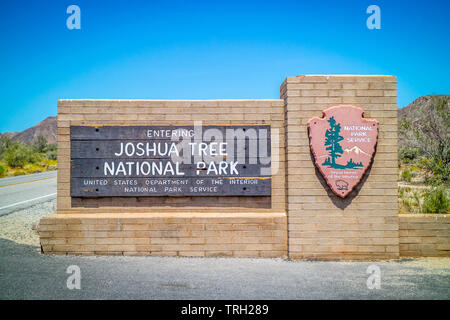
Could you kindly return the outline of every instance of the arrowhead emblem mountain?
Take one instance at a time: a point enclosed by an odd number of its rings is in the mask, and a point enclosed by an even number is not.
[[[371,155],[365,152],[357,146],[356,145],[353,147],[348,149],[344,149],[345,152],[349,153],[353,152],[358,155],[360,154],[360,153],[368,156],[372,156]]]

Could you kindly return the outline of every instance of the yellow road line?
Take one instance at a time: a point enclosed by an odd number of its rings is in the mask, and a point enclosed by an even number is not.
[[[29,183],[41,181],[51,179],[56,179],[56,177],[47,177],[49,178],[45,178],[29,181],[21,182],[7,185],[1,186],[0,187],[0,188],[12,186],[17,185]]]

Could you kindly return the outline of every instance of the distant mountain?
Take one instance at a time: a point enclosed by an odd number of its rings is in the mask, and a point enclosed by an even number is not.
[[[4,134],[0,134],[0,136],[4,136],[10,139],[11,139],[19,133],[17,132],[5,132]]]
[[[36,140],[38,136],[42,135],[46,139],[49,144],[56,144],[57,140],[57,116],[52,116],[54,117],[49,117],[42,121],[36,125],[19,133],[15,132],[5,132],[4,134],[0,134],[9,138],[13,141],[18,141],[23,142],[27,144],[30,144]]]
[[[398,116],[399,120],[404,116],[410,117],[414,115],[416,115],[418,107],[425,106],[430,112],[433,108],[433,107],[431,103],[432,98],[435,96],[446,97],[450,98],[450,95],[425,95],[427,96],[422,96],[414,100],[413,102],[406,106],[402,108],[398,109]]]
[[[418,98],[411,103],[407,106],[398,110],[398,123],[400,128],[401,121],[405,118],[412,122],[419,120],[428,119],[430,118],[430,114],[434,111],[434,106],[432,102],[433,95],[427,95]],[[408,143],[407,138],[402,135],[400,131],[398,137],[399,143],[399,147],[403,147]],[[446,97],[450,98],[450,96],[450,95],[438,95],[436,96]],[[450,107],[450,99],[449,100],[446,107]]]

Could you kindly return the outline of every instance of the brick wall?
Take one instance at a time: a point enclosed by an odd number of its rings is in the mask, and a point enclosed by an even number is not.
[[[296,259],[358,259],[397,258],[399,254],[399,242],[397,196],[397,125],[396,78],[392,76],[361,76],[320,75],[289,77],[282,84],[280,90],[286,106],[285,122],[286,128],[286,173],[289,257]],[[358,187],[345,200],[333,195],[320,174],[315,168],[310,151],[307,129],[307,121],[314,116],[321,116],[323,110],[329,107],[344,104],[362,107],[365,111],[365,118],[376,118],[379,122],[379,138],[373,164]]]
[[[439,214],[428,214],[424,215],[420,214],[400,214],[399,219],[400,247],[400,255],[407,257],[420,257],[425,256],[436,257],[441,256],[450,257],[450,216]]]
[[[261,214],[257,213],[202,213],[198,212],[180,213],[131,213],[67,214],[57,214],[43,218],[40,223],[39,231],[43,253],[64,254],[99,255],[141,255],[164,256],[223,256],[246,257],[286,257],[286,217],[284,213]]]
[[[399,223],[397,203],[397,125],[396,78],[391,76],[299,76],[286,78],[281,87],[281,100],[222,100],[200,101],[110,100],[59,100],[58,105],[58,183],[57,214],[42,219],[39,232],[44,253],[178,255],[203,256],[287,256],[294,259],[382,259],[399,257]],[[279,160],[272,163],[273,172],[271,197],[168,197],[83,199],[70,197],[70,125],[192,125],[195,120],[202,120],[204,125],[249,125],[270,124],[272,129],[272,154],[278,149]],[[340,104],[354,105],[364,108],[366,118],[376,118],[379,123],[379,139],[373,163],[360,184],[347,198],[341,199],[331,192],[312,161],[307,132],[307,121],[314,116],[321,116],[323,109]],[[274,135],[275,131],[279,133],[279,140]]]
[[[221,256],[282,257],[287,256],[287,234],[285,204],[284,100],[234,100],[188,101],[122,100],[59,100],[58,105],[58,159],[57,214],[41,219],[39,230],[43,253],[70,254],[151,255],[168,256]],[[106,125],[194,125],[194,121],[202,121],[202,125],[270,125],[272,137],[272,195],[268,197],[109,197],[84,199],[70,197],[70,126],[77,125],[101,126]],[[279,155],[278,159],[274,157],[274,153]]]

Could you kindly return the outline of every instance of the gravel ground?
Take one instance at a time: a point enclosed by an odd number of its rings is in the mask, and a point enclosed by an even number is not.
[[[41,218],[48,215],[55,213],[56,207],[56,200],[52,200],[52,201],[41,203],[22,210],[20,210],[4,216],[0,216],[0,238],[11,240],[17,243],[35,246],[40,246],[39,237],[35,229]]]

